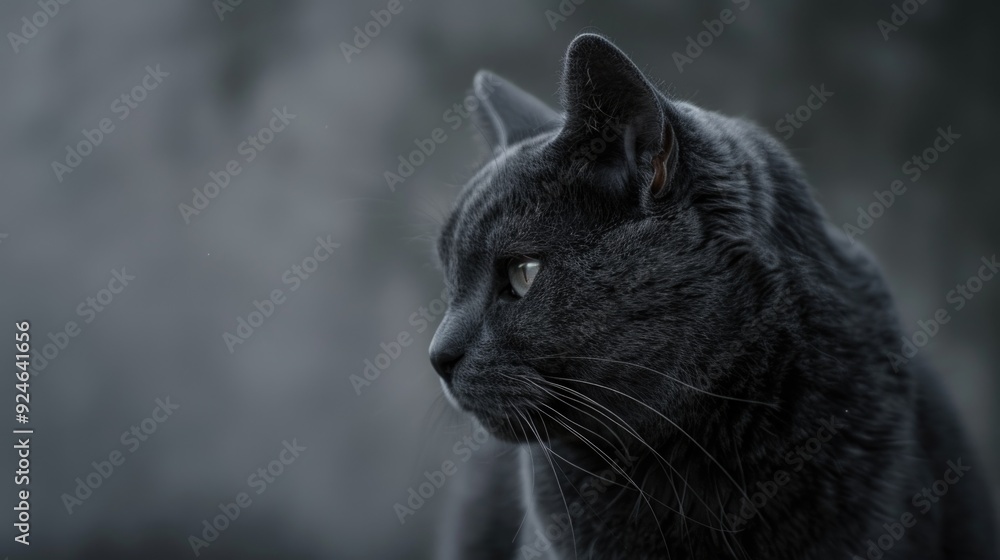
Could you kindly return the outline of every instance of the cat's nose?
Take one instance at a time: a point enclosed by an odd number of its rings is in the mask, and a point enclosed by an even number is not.
[[[443,347],[438,347],[432,344],[430,351],[430,359],[435,369],[439,375],[445,382],[450,383],[456,366],[464,356],[464,352],[455,348]]]
[[[442,379],[447,383],[451,382],[455,370],[465,353],[465,342],[460,334],[461,330],[460,326],[453,316],[446,315],[436,331],[429,348],[430,360],[433,366]]]

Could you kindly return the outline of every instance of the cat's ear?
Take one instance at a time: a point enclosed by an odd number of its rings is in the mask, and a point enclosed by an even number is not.
[[[500,150],[553,127],[561,120],[561,116],[540,100],[504,79],[486,70],[479,70],[474,79],[474,92],[480,103],[477,109],[473,112],[477,125],[494,151]]]
[[[660,196],[673,177],[677,159],[677,148],[673,130],[664,109],[665,102],[636,65],[620,50],[604,37],[593,34],[582,34],[575,38],[568,49],[564,65],[562,84],[563,103],[567,113],[566,122],[560,136],[567,146],[607,146],[600,154],[587,156],[599,163],[615,180],[630,183],[640,178],[653,196]]]

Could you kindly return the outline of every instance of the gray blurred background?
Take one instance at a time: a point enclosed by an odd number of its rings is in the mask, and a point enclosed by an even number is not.
[[[70,2],[43,19],[37,0],[0,3],[0,108],[0,314],[3,336],[14,336],[14,321],[29,320],[35,348],[67,341],[32,377],[31,548],[13,544],[13,485],[4,493],[3,554],[15,558],[194,558],[189,535],[202,536],[204,523],[244,491],[253,501],[199,556],[213,558],[429,558],[448,489],[447,484],[402,524],[393,506],[454,452],[466,428],[441,416],[438,381],[426,358],[441,286],[429,242],[458,188],[483,152],[482,138],[468,120],[445,114],[467,97],[475,70],[490,68],[556,106],[561,55],[581,30],[607,34],[668,92],[708,108],[749,118],[783,137],[778,121],[808,102],[812,86],[834,92],[787,140],[834,224],[857,223],[858,211],[899,178],[909,187],[859,238],[879,256],[909,330],[945,307],[952,317],[920,352],[941,371],[991,472],[1000,472],[997,378],[1000,286],[988,282],[962,310],[954,311],[947,294],[1000,248],[995,156],[998,115],[996,3],[929,0],[885,38],[877,20],[892,21],[893,1],[872,2],[573,2],[552,0],[410,2],[348,60],[343,49],[388,1],[350,2],[104,1]],[[390,190],[385,175],[438,127],[448,136],[410,177]],[[914,182],[902,165],[934,142],[939,127],[949,127],[961,137]],[[125,459],[83,502],[67,509],[65,498],[115,450]],[[167,398],[179,407],[135,450],[120,439]],[[674,58],[728,7],[736,19],[679,70]],[[259,495],[247,478],[279,457],[285,441],[306,447]],[[239,344],[224,340],[275,289],[283,290],[283,302]],[[232,159],[241,171],[194,216],[180,211]],[[52,169],[106,117],[114,128],[68,173]],[[318,235],[340,245],[292,290],[286,272],[313,255]],[[248,161],[245,142],[283,108],[296,116]],[[356,386],[366,366],[403,334],[410,341],[375,379]],[[100,293],[121,269],[135,278],[119,294]],[[159,65],[156,89],[133,91]],[[123,119],[121,95],[143,96]],[[14,471],[14,451],[7,448],[2,469]],[[62,338],[68,320],[77,323],[78,335]],[[86,298],[105,298],[99,313]],[[6,343],[5,369],[14,359]]]

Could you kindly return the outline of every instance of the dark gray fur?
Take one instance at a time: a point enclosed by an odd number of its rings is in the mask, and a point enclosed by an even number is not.
[[[579,35],[568,48],[562,86],[565,114],[559,114],[511,84],[482,71],[474,84],[483,101],[478,120],[497,155],[463,190],[440,236],[439,247],[450,303],[431,348],[432,360],[460,407],[521,452],[501,455],[490,467],[471,462],[444,537],[449,558],[536,558],[535,551],[554,558],[803,559],[866,557],[866,549],[908,510],[916,519],[883,557],[914,559],[996,559],[988,488],[940,385],[917,359],[895,369],[886,354],[899,351],[901,331],[891,296],[872,257],[826,222],[794,160],[772,136],[748,123],[661,95],[621,51],[599,35]],[[522,300],[508,295],[506,263],[521,255],[536,256],[544,264],[533,286]],[[913,497],[945,474],[950,462],[973,466],[924,514]],[[666,153],[667,183],[657,197],[650,190],[656,158]],[[738,519],[745,497],[773,490],[749,521]],[[782,470],[789,478],[775,491],[770,485]]]

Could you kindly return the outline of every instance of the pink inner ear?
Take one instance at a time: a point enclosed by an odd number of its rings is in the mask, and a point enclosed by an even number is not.
[[[650,186],[651,192],[654,197],[660,195],[667,181],[667,171],[666,167],[669,154],[669,151],[664,151],[659,154],[653,159],[654,175]]]
[[[673,145],[674,141],[673,130],[668,124],[664,131],[663,144],[663,151],[653,158],[652,162],[654,169],[654,175],[650,185],[651,193],[654,197],[660,196],[668,180],[668,164],[674,148]]]

